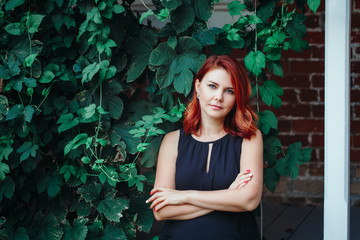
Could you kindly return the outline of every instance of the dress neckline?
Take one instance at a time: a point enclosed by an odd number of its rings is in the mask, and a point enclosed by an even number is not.
[[[201,143],[208,144],[218,142],[222,140],[228,136],[229,134],[230,133],[226,133],[226,134],[218,139],[211,141],[201,141],[194,138],[192,134],[190,134],[190,138],[196,142]]]

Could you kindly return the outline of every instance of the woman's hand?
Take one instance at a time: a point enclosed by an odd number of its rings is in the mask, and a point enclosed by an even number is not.
[[[228,189],[239,189],[243,187],[251,180],[253,176],[249,169],[242,173],[239,173],[237,177],[234,181],[230,186]]]
[[[164,207],[168,205],[174,205],[185,204],[186,202],[186,196],[185,191],[180,191],[168,188],[159,187],[155,187],[157,188],[152,189],[150,193],[151,197],[145,202],[148,203],[152,202],[150,208],[154,210],[154,211],[158,211]]]

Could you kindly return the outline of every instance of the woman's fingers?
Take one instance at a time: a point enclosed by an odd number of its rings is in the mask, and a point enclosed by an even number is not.
[[[252,178],[253,175],[252,174],[249,169],[247,171],[239,173],[235,180],[234,181],[230,186],[229,189],[237,189],[241,188],[247,184]]]

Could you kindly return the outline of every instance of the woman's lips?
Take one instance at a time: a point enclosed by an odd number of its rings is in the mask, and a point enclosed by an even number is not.
[[[210,105],[213,109],[217,110],[221,110],[222,108],[222,107],[215,105]]]

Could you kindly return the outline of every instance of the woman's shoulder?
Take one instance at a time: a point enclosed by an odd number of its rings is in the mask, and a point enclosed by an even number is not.
[[[179,140],[180,132],[181,130],[179,129],[177,130],[175,130],[170,132],[165,135],[163,139],[163,143],[170,144],[177,144]]]

